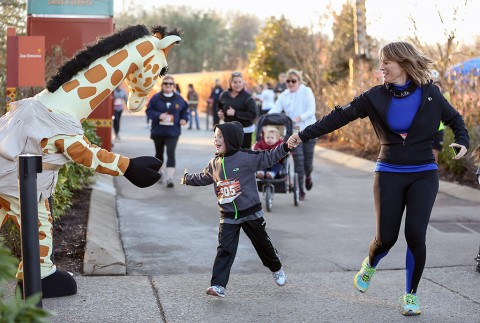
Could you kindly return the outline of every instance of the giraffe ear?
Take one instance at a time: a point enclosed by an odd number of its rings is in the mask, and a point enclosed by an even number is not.
[[[171,36],[167,36],[162,39],[154,38],[155,46],[158,50],[163,50],[165,54],[165,58],[168,54],[168,53],[173,46],[181,41],[181,37],[174,35],[169,35]]]

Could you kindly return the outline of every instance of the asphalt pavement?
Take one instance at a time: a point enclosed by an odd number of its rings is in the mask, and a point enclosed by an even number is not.
[[[375,233],[372,187],[373,162],[317,147],[313,188],[299,206],[294,206],[292,194],[276,194],[272,212],[266,213],[267,229],[282,259],[289,280],[284,287],[276,286],[268,270],[263,267],[249,241],[242,235],[225,298],[220,299],[205,295],[210,279],[217,241],[219,215],[211,187],[193,188],[178,185],[184,167],[195,173],[201,171],[212,155],[212,130],[188,130],[184,127],[177,149],[177,171],[174,189],[167,188],[163,182],[146,189],[138,189],[122,177],[98,176],[92,192],[83,275],[75,277],[78,284],[78,295],[43,300],[43,307],[52,312],[51,322],[375,322],[480,322],[480,273],[476,273],[474,260],[480,244],[480,190],[442,182],[427,233],[427,262],[418,292],[423,312],[419,317],[402,317],[398,301],[404,290],[405,243],[402,230],[396,245],[382,261],[368,292],[362,295],[353,288],[353,278],[367,252],[369,243]],[[113,151],[129,156],[155,155],[143,112],[134,115],[127,112],[122,116],[121,141],[114,143]],[[205,119],[201,117],[201,126],[205,126]]]

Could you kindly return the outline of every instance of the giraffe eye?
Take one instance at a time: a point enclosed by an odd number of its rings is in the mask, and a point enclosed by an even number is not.
[[[168,71],[168,66],[166,66],[162,68],[159,74],[160,78],[161,77],[165,76]]]

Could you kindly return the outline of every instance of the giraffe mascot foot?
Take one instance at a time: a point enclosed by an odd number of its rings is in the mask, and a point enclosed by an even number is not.
[[[153,26],[150,32],[144,25],[133,25],[101,39],[97,43],[89,45],[60,67],[57,72],[47,83],[46,89],[34,96],[10,104],[11,110],[0,118],[0,227],[10,218],[20,230],[20,214],[17,169],[17,157],[22,154],[42,155],[43,171],[37,175],[37,191],[41,272],[43,297],[57,297],[71,295],[77,293],[77,286],[73,277],[67,272],[57,269],[51,258],[53,242],[52,229],[52,220],[48,198],[53,194],[59,170],[65,163],[72,161],[93,169],[97,172],[114,176],[124,176],[133,184],[141,188],[149,187],[160,179],[161,161],[151,156],[144,156],[129,158],[103,149],[90,143],[84,135],[81,122],[124,81],[129,88],[128,109],[132,112],[140,111],[145,105],[147,96],[159,77],[164,76],[168,68],[166,58],[171,48],[181,40],[177,30],[168,31],[166,26]],[[22,261],[17,271],[17,279],[23,280]]]

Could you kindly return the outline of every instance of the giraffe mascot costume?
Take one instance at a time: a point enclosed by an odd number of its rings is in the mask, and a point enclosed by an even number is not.
[[[128,27],[85,48],[59,68],[57,72],[47,83],[46,89],[33,97],[10,103],[11,110],[0,119],[0,228],[10,217],[20,229],[20,215],[17,168],[17,157],[22,154],[31,154],[42,155],[43,165],[43,172],[37,175],[37,184],[41,273],[43,298],[56,297],[75,294],[77,290],[76,282],[69,273],[56,268],[51,259],[52,247],[52,219],[48,199],[53,193],[56,183],[59,169],[67,162],[72,161],[93,169],[97,172],[114,176],[124,176],[137,187],[149,187],[160,179],[159,170],[163,162],[151,156],[130,158],[119,155],[100,148],[90,143],[84,135],[81,123],[124,80],[129,88],[128,109],[133,112],[139,111],[144,107],[148,94],[159,77],[164,76],[168,68],[166,58],[170,49],[181,40],[177,31],[168,32],[165,26],[154,26],[151,33],[143,24]],[[23,280],[22,261],[17,272],[17,279]]]

